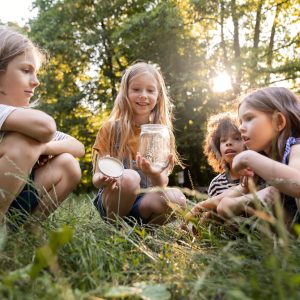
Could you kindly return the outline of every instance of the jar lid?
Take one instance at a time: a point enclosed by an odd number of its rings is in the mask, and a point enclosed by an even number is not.
[[[121,161],[115,158],[107,156],[108,157],[103,157],[98,160],[98,165],[100,172],[106,176],[116,178],[120,177],[123,173],[124,169],[124,167]]]

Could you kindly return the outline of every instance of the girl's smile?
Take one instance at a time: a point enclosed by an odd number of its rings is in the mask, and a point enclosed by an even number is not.
[[[141,74],[134,77],[129,83],[128,92],[128,96],[133,112],[136,123],[142,124],[149,121],[149,117],[152,111],[157,103],[158,97],[158,93],[157,82],[154,76],[150,72],[146,72]]]

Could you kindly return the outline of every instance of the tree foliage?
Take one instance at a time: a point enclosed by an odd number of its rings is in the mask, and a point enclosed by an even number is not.
[[[174,108],[176,135],[179,151],[185,160],[187,167],[185,173],[186,185],[190,185],[190,176],[196,185],[206,185],[213,176],[202,153],[202,145],[205,134],[207,119],[210,115],[233,107],[237,97],[249,89],[272,84],[285,84],[295,90],[299,90],[299,46],[300,42],[299,25],[300,3],[296,0],[252,0],[248,1],[234,0],[205,1],[201,0],[115,0],[108,1],[93,0],[35,0],[34,5],[38,10],[38,15],[27,24],[29,34],[36,42],[49,53],[49,59],[41,79],[42,84],[39,93],[42,108],[54,116],[60,129],[75,136],[85,144],[87,151],[85,159],[81,162],[85,177],[79,191],[91,189],[91,148],[98,128],[108,114],[117,92],[122,73],[129,64],[137,60],[149,61],[159,65],[165,78],[171,96],[174,102]],[[212,88],[213,79],[220,73],[225,71],[230,76],[233,88],[222,93],[216,93]],[[174,176],[171,182],[176,183]]]

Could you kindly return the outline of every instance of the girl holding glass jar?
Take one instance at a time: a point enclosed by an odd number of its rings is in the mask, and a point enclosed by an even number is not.
[[[114,220],[117,216],[142,223],[163,224],[171,220],[170,215],[172,211],[167,202],[175,203],[185,210],[186,204],[186,198],[178,188],[168,188],[168,177],[175,164],[181,164],[176,148],[172,122],[171,104],[162,75],[154,65],[143,62],[139,62],[130,66],[123,75],[119,92],[116,98],[113,109],[107,121],[103,124],[98,133],[93,148],[93,183],[99,190],[94,203],[100,214],[105,220]],[[114,158],[114,164],[119,160],[122,167],[122,176],[118,177],[109,176],[109,174],[101,171],[101,159],[108,156]],[[158,188],[141,193],[141,189],[156,187]],[[154,129],[149,127],[154,123]]]

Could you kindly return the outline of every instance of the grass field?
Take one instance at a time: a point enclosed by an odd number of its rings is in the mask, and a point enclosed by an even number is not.
[[[206,226],[199,229],[199,236],[195,237],[179,228],[179,220],[159,228],[151,227],[147,228],[136,226],[131,227],[123,221],[119,221],[118,228],[102,221],[91,203],[91,198],[87,195],[78,197],[73,196],[68,200],[46,221],[29,229],[6,233],[3,229],[0,234],[0,299],[152,299],[164,300],[172,299],[300,299],[300,242],[298,237],[289,235],[278,223],[271,227],[263,221],[251,219],[237,231],[230,231],[220,226]]]

